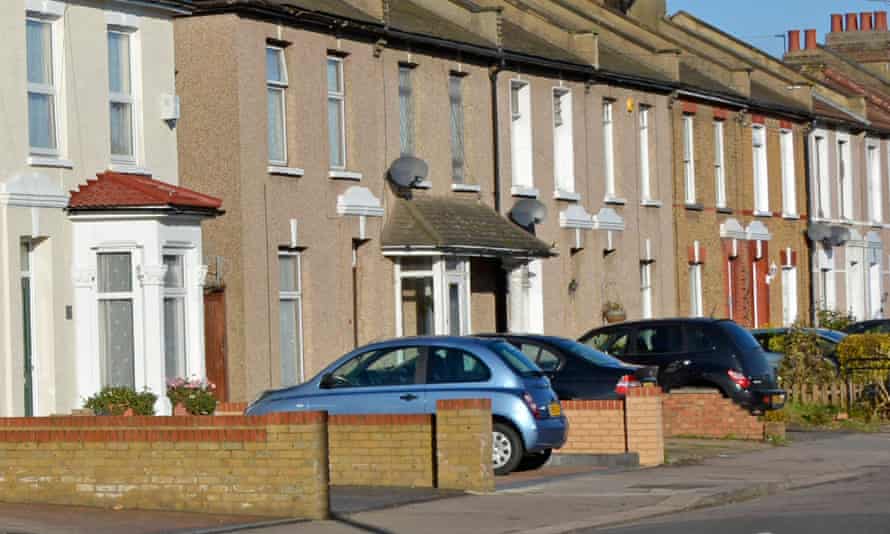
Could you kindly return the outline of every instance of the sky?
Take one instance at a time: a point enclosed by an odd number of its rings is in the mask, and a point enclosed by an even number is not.
[[[671,0],[667,0],[668,13],[672,14],[680,10],[686,11],[730,34],[778,57],[783,54],[784,40],[775,36],[779,34],[787,35],[787,31],[793,29],[816,29],[819,43],[824,43],[824,34],[830,30],[830,14],[873,11],[890,11],[890,0]],[[803,46],[803,30],[801,36],[801,46]]]

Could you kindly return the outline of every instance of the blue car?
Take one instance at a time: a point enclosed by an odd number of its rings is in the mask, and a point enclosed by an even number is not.
[[[339,359],[311,380],[296,386],[263,392],[246,410],[246,415],[260,415],[275,412],[319,410],[334,414],[434,414],[439,399],[476,398],[491,398],[493,417],[493,464],[496,475],[504,475],[520,467],[531,469],[541,466],[549,459],[552,449],[561,447],[566,442],[568,426],[557,397],[544,373],[521,352],[503,340],[469,337],[419,337],[397,339],[368,345],[354,350]]]

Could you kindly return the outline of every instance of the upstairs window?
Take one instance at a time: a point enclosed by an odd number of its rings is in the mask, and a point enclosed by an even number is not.
[[[814,136],[813,159],[814,184],[817,188],[817,216],[823,218],[830,218],[832,213],[831,204],[831,188],[828,164],[828,145],[825,136]]]
[[[755,124],[752,128],[752,138],[754,182],[754,210],[755,214],[770,214],[769,209],[768,168],[766,142],[766,129],[763,125]]]
[[[573,110],[572,93],[568,89],[556,88],[553,92],[554,146],[555,180],[558,192],[574,193],[575,189],[573,132]]]
[[[852,170],[850,166],[850,153],[849,138],[838,139],[837,145],[838,177],[839,203],[840,207],[841,219],[853,220],[853,201]]]
[[[328,121],[329,143],[329,164],[331,169],[342,170],[346,169],[345,106],[345,95],[343,73],[343,59],[339,57],[329,56],[327,60]]]
[[[716,208],[727,208],[726,181],[724,139],[724,122],[721,120],[714,120],[714,153],[715,157],[714,161],[716,196]]]
[[[652,200],[652,195],[650,171],[650,161],[649,144],[650,140],[649,133],[649,123],[650,107],[642,104],[639,108],[639,130],[638,135],[640,174],[640,194],[643,201]]]
[[[780,149],[782,176],[783,202],[783,214],[789,216],[797,216],[796,193],[796,176],[794,156],[794,143],[792,131],[783,129],[780,133]]]
[[[512,80],[510,84],[511,134],[511,157],[513,185],[520,188],[532,188],[534,184],[533,175],[533,148],[532,143],[530,87],[526,82],[519,80]]]
[[[683,152],[684,172],[685,194],[685,204],[691,205],[696,203],[696,191],[694,139],[694,116],[690,114],[683,114]]]
[[[866,148],[868,189],[870,222],[879,224],[882,220],[882,189],[881,176],[880,153],[879,144],[868,144]]]
[[[132,32],[111,27],[108,31],[107,37],[108,41],[109,91],[110,107],[110,146],[112,161],[132,164],[136,163],[135,142],[135,130],[136,126],[135,107]]]
[[[413,68],[408,66],[399,66],[399,88],[400,134],[400,152],[402,156],[413,156],[415,152],[415,123],[412,75]]]
[[[28,17],[26,24],[28,119],[30,153],[34,155],[59,156],[59,146],[57,128],[57,97],[58,91],[54,65],[53,32],[53,24],[49,21]]]
[[[449,99],[452,165],[452,181],[456,184],[460,184],[464,183],[466,178],[465,173],[464,118],[463,101],[463,77],[456,74],[449,75]]]
[[[603,149],[604,153],[603,159],[605,180],[605,195],[607,200],[615,198],[616,194],[614,155],[613,124],[613,100],[604,100],[602,106]]]
[[[283,48],[272,46],[266,46],[266,71],[268,106],[268,158],[270,163],[286,166],[287,162],[286,109],[286,90],[288,86],[288,79]]]

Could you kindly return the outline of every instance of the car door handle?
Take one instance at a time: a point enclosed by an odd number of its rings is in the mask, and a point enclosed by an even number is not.
[[[406,401],[412,401],[417,399],[418,398],[416,395],[412,394],[408,393],[410,394],[405,394],[400,396],[400,399]]]

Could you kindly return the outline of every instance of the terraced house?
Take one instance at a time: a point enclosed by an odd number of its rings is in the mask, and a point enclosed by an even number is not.
[[[344,351],[372,339],[397,335],[482,332],[498,330],[543,331],[572,336],[602,322],[605,301],[619,302],[631,318],[675,314],[671,212],[669,86],[656,70],[613,47],[599,47],[590,22],[574,14],[570,19],[534,3],[449,0],[245,2],[198,2],[197,15],[177,20],[177,87],[184,107],[180,152],[186,184],[225,198],[228,214],[207,225],[206,257],[225,307],[224,331],[230,398],[243,399],[267,387],[300,382]],[[429,170],[399,184],[400,165],[424,167],[411,157],[422,159]],[[208,363],[222,360],[223,342],[208,340]]]
[[[6,38],[0,56],[0,113],[5,121],[0,137],[0,366],[0,416],[47,415],[81,407],[83,399],[109,385],[151,389],[162,396],[157,408],[161,414],[170,410],[163,396],[166,377],[204,373],[201,220],[219,214],[220,200],[178,187],[176,107],[173,50],[173,17],[189,13],[188,2],[11,0],[0,3],[0,30]]]

